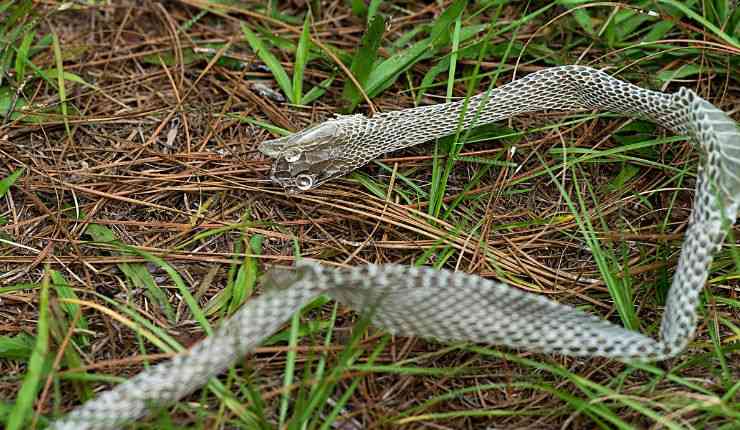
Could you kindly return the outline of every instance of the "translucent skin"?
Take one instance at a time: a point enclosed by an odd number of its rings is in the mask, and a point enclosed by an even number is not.
[[[628,330],[574,308],[474,275],[430,268],[393,265],[368,265],[344,269],[328,268],[309,262],[299,263],[296,272],[270,272],[267,283],[277,287],[250,301],[212,336],[170,361],[156,365],[87,403],[51,425],[52,429],[112,429],[145,415],[152,408],[173,402],[200,387],[277,330],[292,314],[320,294],[327,294],[358,311],[371,311],[375,324],[392,332],[451,341],[473,341],[574,356],[605,357],[623,360],[659,360],[678,355],[687,345],[696,329],[699,295],[705,284],[714,253],[720,248],[725,236],[724,225],[735,223],[740,197],[740,135],[734,122],[727,115],[686,88],[672,95],[642,89],[585,66],[567,66],[543,70],[463,102],[436,105],[381,114],[369,119],[359,115],[338,118],[292,136],[263,143],[261,150],[275,159],[272,178],[291,192],[300,192],[347,173],[383,153],[450,134],[457,129],[507,118],[518,113],[547,109],[600,109],[648,118],[676,132],[689,135],[705,154],[698,175],[695,203],[662,320],[660,341]]]

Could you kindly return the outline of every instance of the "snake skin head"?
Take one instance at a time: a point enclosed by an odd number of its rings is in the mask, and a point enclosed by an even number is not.
[[[351,160],[342,155],[347,152],[341,149],[347,145],[349,137],[343,132],[342,123],[342,117],[340,117],[282,138],[264,141],[259,147],[260,152],[274,159],[271,170],[271,179],[290,193],[298,193],[312,189],[335,177],[341,176],[356,168]]]

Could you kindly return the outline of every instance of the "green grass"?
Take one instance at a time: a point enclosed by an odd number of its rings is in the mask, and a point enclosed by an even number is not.
[[[49,278],[46,274],[40,288],[38,323],[36,327],[36,334],[35,345],[27,362],[28,368],[23,378],[22,384],[15,399],[15,403],[8,415],[5,423],[8,430],[15,430],[25,428],[33,412],[34,402],[44,380],[45,374],[48,370],[49,350],[49,316],[48,312],[49,306]]]
[[[451,268],[485,274],[656,336],[691,199],[699,153],[651,124],[606,113],[528,115],[455,134],[390,156],[307,195],[287,197],[267,182],[267,164],[255,155],[256,144],[271,135],[283,135],[339,113],[366,113],[468,98],[541,67],[575,63],[593,65],[642,86],[671,92],[684,85],[737,115],[740,60],[740,12],[726,0],[644,0],[622,5],[573,0],[551,2],[455,1],[436,4],[346,1],[328,6],[312,0],[313,14],[281,2],[235,4],[210,0],[188,0],[163,10],[146,5],[129,13],[103,14],[95,2],[69,10],[25,0],[0,2],[0,298],[3,302],[0,339],[1,427],[38,429],[110,384],[119,383],[157,360],[151,354],[176,354],[207,334],[263,288],[260,281],[268,266],[288,264],[299,255],[331,263],[389,262]],[[640,428],[733,428],[740,419],[738,370],[740,258],[734,245],[718,253],[702,303],[701,326],[688,352],[664,364],[630,364],[539,355],[482,345],[452,345],[393,337],[371,328],[368,320],[320,296],[261,346],[187,400],[158,409],[151,419],[130,425],[130,429],[229,428],[329,429],[340,425],[381,428],[447,427]],[[288,103],[246,96],[257,81],[279,89]]]
[[[378,51],[387,22],[382,16],[376,15],[368,22],[368,26],[361,39],[359,47],[353,57],[350,70],[360,85],[365,86],[378,58]],[[359,90],[351,81],[346,81],[343,90],[342,97],[348,104],[345,110],[348,113],[353,111],[362,100]]]

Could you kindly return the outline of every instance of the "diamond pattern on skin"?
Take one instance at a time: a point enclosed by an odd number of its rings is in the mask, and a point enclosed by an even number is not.
[[[298,263],[296,276],[269,276],[276,287],[247,303],[211,337],[170,361],[156,365],[87,403],[51,425],[50,429],[113,429],[145,415],[151,408],[167,404],[187,395],[230,366],[236,358],[248,353],[307,303],[323,292],[360,312],[373,312],[374,323],[394,333],[435,338],[445,341],[466,341],[497,344],[541,352],[588,357],[599,356],[622,360],[661,360],[677,355],[685,348],[696,330],[698,297],[705,284],[713,258],[724,240],[723,219],[735,222],[740,200],[740,135],[733,120],[687,88],[672,95],[646,90],[585,66],[564,66],[540,71],[471,99],[463,119],[464,127],[500,120],[518,113],[547,109],[600,109],[648,118],[680,134],[689,134],[705,153],[699,171],[694,207],[662,319],[659,341],[605,321],[574,308],[471,274],[396,265],[369,265],[346,269],[326,268],[310,262]],[[338,139],[342,146],[346,173],[384,153],[449,134],[456,129],[464,107],[463,101],[380,114],[370,119],[357,115],[338,118]]]

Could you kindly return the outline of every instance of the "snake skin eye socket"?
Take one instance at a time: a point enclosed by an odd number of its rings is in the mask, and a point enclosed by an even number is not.
[[[296,176],[295,181],[296,186],[300,189],[305,191],[306,190],[310,189],[313,185],[314,181],[312,177],[309,175],[303,174],[301,174]]]
[[[287,162],[293,162],[297,161],[300,157],[300,153],[297,151],[291,150],[284,152],[284,157]]]

